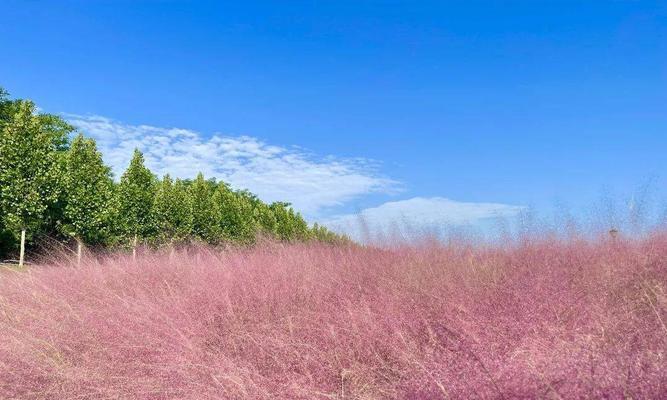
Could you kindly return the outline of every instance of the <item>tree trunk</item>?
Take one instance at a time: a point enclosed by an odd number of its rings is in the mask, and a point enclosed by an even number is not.
[[[77,266],[80,266],[81,262],[82,254],[83,244],[81,240],[77,238],[76,240],[77,242]]]
[[[138,235],[136,234],[134,235],[133,248],[133,260],[136,260],[137,247],[138,239]]]
[[[19,264],[19,268],[21,268],[24,266],[25,250],[25,242],[26,230],[24,227],[21,231],[20,253]]]

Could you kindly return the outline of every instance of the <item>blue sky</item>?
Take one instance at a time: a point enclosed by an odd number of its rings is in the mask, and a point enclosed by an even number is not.
[[[660,1],[294,1],[287,2],[123,1],[50,1],[6,0],[0,3],[0,82],[13,96],[33,98],[43,110],[66,115],[87,133],[97,138],[108,162],[121,171],[129,148],[141,146],[154,170],[187,177],[198,169],[253,190],[268,200],[287,198],[313,220],[332,221],[369,208],[366,214],[438,221],[485,218],[489,213],[512,214],[525,205],[547,213],[558,203],[579,210],[594,204],[604,192],[627,197],[650,180],[659,203],[665,196],[667,159],[667,3]]]

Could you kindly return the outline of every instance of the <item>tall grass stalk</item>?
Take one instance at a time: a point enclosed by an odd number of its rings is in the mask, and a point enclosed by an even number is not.
[[[15,399],[296,399],[579,398],[659,398],[667,395],[667,235],[655,235],[643,240],[531,240],[509,247],[474,245],[459,243],[443,246],[436,242],[385,249],[351,246],[263,244],[254,248],[222,251],[201,247],[156,253],[145,250],[135,255],[117,254],[96,258],[85,252],[80,267],[63,257],[20,271],[0,271],[0,398]]]

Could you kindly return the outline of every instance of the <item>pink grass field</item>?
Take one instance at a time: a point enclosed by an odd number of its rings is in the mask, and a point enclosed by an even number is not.
[[[643,240],[583,241],[538,240],[504,247],[430,244],[379,249],[349,246],[265,244],[252,249],[219,251],[195,247],[174,254],[145,252],[135,261],[123,254],[88,259],[78,268],[66,261],[43,263],[24,272],[0,271],[0,399],[253,399],[626,398],[667,398],[667,235],[655,235]]]

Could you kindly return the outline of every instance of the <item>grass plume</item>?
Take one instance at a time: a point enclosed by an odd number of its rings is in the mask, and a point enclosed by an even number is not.
[[[2,271],[0,279],[0,398],[15,399],[240,399],[525,398],[659,398],[667,391],[667,236],[657,234],[642,240],[536,240],[506,247],[431,243],[385,249],[315,244],[271,244],[222,252],[203,247],[184,249],[173,254],[146,252],[135,260],[123,253],[88,259],[78,268],[64,260],[40,263],[26,272]]]

